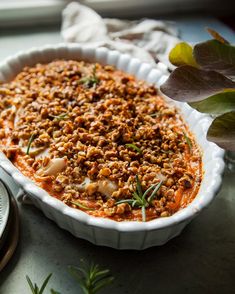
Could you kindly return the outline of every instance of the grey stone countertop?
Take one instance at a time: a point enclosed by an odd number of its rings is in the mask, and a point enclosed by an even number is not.
[[[80,259],[90,260],[110,269],[115,278],[115,282],[100,293],[125,294],[163,294],[174,293],[226,294],[235,293],[234,287],[235,269],[235,174],[226,170],[220,192],[212,204],[187,226],[180,236],[170,241],[163,246],[151,248],[143,251],[119,251],[108,248],[95,246],[86,241],[76,238],[69,233],[61,229],[54,223],[48,219],[37,209],[32,206],[19,204],[21,223],[21,231],[19,245],[14,256],[8,265],[0,274],[0,294],[24,294],[31,293],[24,276],[29,275],[32,280],[40,284],[49,273],[53,273],[48,289],[53,288],[63,294],[83,293],[77,283],[68,273],[68,265],[80,265]],[[0,60],[18,51],[43,44],[60,42],[59,28],[43,28],[37,29],[0,30]],[[223,36],[232,42],[235,41],[234,33],[214,18],[202,16],[204,17],[179,17],[174,19],[181,31],[183,39],[194,43],[209,38],[203,27],[209,26],[221,32]],[[0,170],[0,175],[10,186],[15,195],[18,188],[4,172]]]

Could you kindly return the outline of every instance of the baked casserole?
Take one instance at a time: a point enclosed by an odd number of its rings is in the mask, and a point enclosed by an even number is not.
[[[75,209],[80,209],[93,216],[108,218],[117,221],[147,221],[161,217],[168,217],[189,204],[197,195],[202,179],[202,164],[201,151],[187,125],[177,108],[164,100],[155,87],[109,65],[62,59],[45,64],[38,64],[33,67],[25,67],[12,81],[0,84],[0,135],[1,149],[19,170],[54,197]]]

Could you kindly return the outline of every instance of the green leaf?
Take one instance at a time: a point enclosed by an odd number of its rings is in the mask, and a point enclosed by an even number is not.
[[[62,120],[66,118],[68,115],[68,113],[63,113],[61,114],[56,116],[52,115],[49,115],[52,117],[58,120]]]
[[[34,285],[34,290],[36,294],[39,294],[39,289],[36,283]]]
[[[30,151],[31,145],[35,138],[35,134],[32,134],[29,139],[27,147],[26,154],[29,155]]]
[[[38,286],[35,282],[34,286],[31,280],[30,280],[29,276],[26,275],[26,278],[32,293],[35,294],[43,294],[44,291],[52,275],[53,274],[49,274],[44,281],[40,289],[40,291]]]
[[[146,211],[145,206],[142,206],[141,209],[142,217],[142,221],[145,222],[146,222]]]
[[[96,293],[104,287],[111,283],[114,279],[110,274],[110,271],[107,269],[100,269],[99,265],[93,263],[89,265],[88,265],[82,261],[81,262],[83,263],[83,267],[79,268],[71,266],[69,268],[69,272],[75,277],[79,284],[84,294],[94,294]]]
[[[26,278],[32,293],[35,294],[37,294],[35,291],[33,284],[31,280],[27,274],[26,277]]]
[[[107,286],[113,282],[114,281],[114,277],[110,276],[109,277],[107,276],[105,277],[101,280],[97,284],[93,289],[93,290],[92,294],[94,293],[94,294],[98,292],[103,288]]]
[[[118,201],[114,204],[116,205],[124,203],[129,203],[127,204],[133,205],[133,204],[135,200],[131,199],[124,199],[119,201]]]
[[[136,189],[138,193],[138,196],[141,197],[142,197],[143,194],[141,185],[138,175],[135,176],[136,182]]]
[[[149,115],[154,118],[155,116],[156,118],[161,115],[158,113],[153,113]]]
[[[104,270],[99,271],[96,273],[96,277],[97,277],[109,274],[110,272],[110,270],[106,269]],[[95,270],[98,270],[98,267],[97,264]]]
[[[183,134],[183,135],[187,144],[189,148],[190,153],[192,150],[192,144],[191,140],[184,131]]]
[[[163,182],[164,181],[160,181],[156,186],[154,190],[151,194],[149,198],[148,199],[148,203],[150,203],[151,205],[151,203],[156,195],[156,194],[160,188]]]
[[[162,84],[160,88],[163,93],[167,96],[175,100],[185,102],[193,102],[200,101],[208,97],[228,89],[235,89],[235,83],[231,79],[227,78],[221,74],[214,71],[207,71],[195,68],[191,66],[185,65],[175,69],[171,74],[166,82]]]
[[[195,58],[197,62],[203,69],[210,70],[215,70],[226,75],[235,76],[235,47],[229,44],[221,43],[220,41],[216,40],[209,40],[209,41],[197,44],[194,47],[193,53]]]
[[[142,194],[140,197],[139,195],[136,191],[134,192],[133,193],[133,197],[136,201],[136,205],[141,205],[142,203]]]
[[[69,269],[69,273],[80,283],[84,282],[83,281],[83,279],[87,274],[87,273],[85,269],[72,266],[69,266],[68,269]]]
[[[151,203],[152,199],[151,199],[157,192],[162,184],[162,181],[160,181],[160,182],[149,187],[144,193],[143,198],[146,198],[147,194],[152,190],[155,190],[150,194],[152,195],[148,198],[148,202]]]
[[[94,210],[94,208],[91,208],[77,201],[71,201],[71,203],[79,207],[80,208],[84,209],[85,210]]]
[[[223,92],[209,97],[202,101],[189,103],[189,105],[198,111],[204,113],[217,114],[221,114],[235,110],[235,90],[233,91]]]
[[[176,66],[186,65],[190,65],[194,67],[198,67],[198,65],[193,55],[193,49],[188,43],[184,42],[180,42],[170,51],[169,55],[169,59],[172,64]]]
[[[132,205],[132,207],[135,207],[135,205],[138,205],[138,200],[133,200]]]
[[[235,111],[232,111],[221,115],[214,119],[208,130],[207,137],[208,140],[213,142],[217,144],[219,146],[223,148],[231,151],[235,151]]]
[[[43,285],[42,285],[40,290],[39,293],[39,294],[43,294],[43,292],[45,289],[52,275],[52,273],[50,273],[47,277],[43,283]]]
[[[156,185],[151,185],[144,193],[142,198],[144,198],[145,199],[148,193],[155,188],[158,184],[154,184]]]
[[[142,153],[141,149],[134,144],[129,143],[131,144],[126,144],[124,145],[128,148],[130,148],[136,151],[140,154]]]

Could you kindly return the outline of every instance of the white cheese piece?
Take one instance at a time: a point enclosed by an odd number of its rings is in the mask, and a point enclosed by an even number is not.
[[[117,190],[117,185],[113,182],[109,180],[102,180],[97,182],[98,186],[98,192],[99,192],[107,197],[111,197],[112,193]],[[85,191],[91,183],[95,183],[90,180],[90,178],[86,177],[82,183],[77,186],[79,191]]]
[[[47,166],[40,168],[37,172],[38,175],[41,176],[48,176],[55,175],[62,171],[66,166],[66,161],[62,158],[55,158],[51,160]]]
[[[156,174],[156,178],[157,178],[161,181],[165,181],[167,179],[166,176],[165,176],[160,172]]]
[[[111,197],[112,193],[117,190],[117,185],[113,182],[109,180],[103,180],[98,182],[98,192],[99,192],[107,197]]]
[[[78,185],[77,186],[78,190],[84,192],[88,186],[91,182],[90,178],[86,177],[82,183]]]

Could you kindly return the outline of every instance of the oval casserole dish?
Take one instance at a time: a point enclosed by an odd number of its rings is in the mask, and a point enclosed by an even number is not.
[[[8,160],[4,154],[0,152],[0,166],[18,183],[21,188],[22,193],[26,193],[37,207],[41,209],[46,216],[54,221],[62,228],[67,230],[77,237],[85,239],[97,245],[109,246],[118,249],[144,249],[153,246],[165,244],[167,241],[180,234],[184,227],[204,208],[208,206],[215,196],[221,184],[224,165],[223,157],[225,152],[215,145],[206,140],[206,133],[211,121],[210,117],[201,114],[191,108],[185,103],[174,102],[188,125],[202,151],[203,172],[203,179],[198,193],[196,197],[188,206],[169,217],[155,219],[148,222],[137,222],[133,221],[123,222],[117,222],[109,219],[93,217],[79,210],[71,208],[50,195],[27,178]],[[32,66],[38,63],[47,63],[56,59],[70,59],[114,65],[118,69],[134,75],[138,79],[142,79],[159,87],[161,83],[165,81],[168,74],[167,69],[164,65],[160,63],[155,67],[124,54],[104,48],[94,48],[71,44],[58,44],[60,45],[45,46],[41,48],[34,48],[28,51],[20,53],[12,57],[10,57],[0,64],[0,80],[4,82],[10,81],[22,70],[24,66]]]

